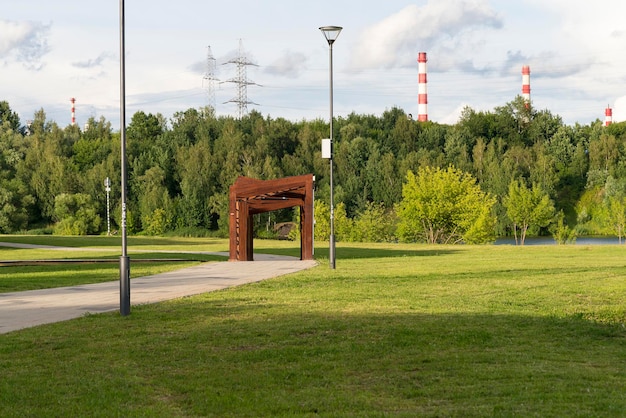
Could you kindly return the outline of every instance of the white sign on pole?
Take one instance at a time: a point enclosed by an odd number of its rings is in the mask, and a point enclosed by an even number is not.
[[[331,157],[331,140],[328,138],[324,139],[322,139],[322,158],[326,159],[330,159]]]

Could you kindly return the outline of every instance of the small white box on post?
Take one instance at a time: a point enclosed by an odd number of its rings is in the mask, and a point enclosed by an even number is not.
[[[322,158],[327,159],[328,159],[332,158],[331,153],[331,142],[330,138],[325,138],[327,139],[322,139]]]

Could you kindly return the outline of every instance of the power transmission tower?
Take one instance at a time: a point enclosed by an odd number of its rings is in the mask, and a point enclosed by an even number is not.
[[[247,87],[250,85],[259,85],[253,82],[252,82],[247,79],[247,66],[258,66],[247,59],[244,54],[242,39],[239,42],[239,50],[238,57],[223,64],[235,64],[237,73],[235,78],[224,81],[237,84],[237,97],[223,103],[236,103],[238,107],[238,118],[241,119],[248,112],[247,105],[249,104],[258,105],[258,104],[248,100],[247,93]]]
[[[208,102],[208,106],[212,108],[216,112],[215,93],[215,82],[219,81],[216,77],[216,60],[213,56],[210,45],[208,46],[207,59],[207,67],[205,75],[203,77],[203,85],[207,90]]]

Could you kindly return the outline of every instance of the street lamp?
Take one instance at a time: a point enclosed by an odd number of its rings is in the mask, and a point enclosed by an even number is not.
[[[130,315],[130,261],[127,251],[127,209],[126,205],[127,191],[127,170],[126,147],[126,112],[125,89],[125,11],[124,0],[120,0],[119,4],[120,18],[120,133],[121,155],[121,209],[122,253],[120,259],[120,315],[125,316]]]
[[[329,121],[330,129],[330,153],[329,157],[330,165],[330,246],[329,250],[330,268],[335,270],[335,246],[334,223],[334,201],[333,178],[333,56],[332,52],[334,43],[341,31],[343,27],[335,26],[324,26],[319,28],[324,35],[328,43],[329,47],[330,101],[330,117]]]

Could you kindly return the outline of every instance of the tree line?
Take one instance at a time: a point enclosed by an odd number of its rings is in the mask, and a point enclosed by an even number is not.
[[[390,108],[380,116],[352,114],[334,120],[334,190],[337,240],[460,242],[488,242],[499,236],[514,236],[522,241],[527,234],[552,234],[563,242],[581,235],[623,235],[626,224],[626,122],[605,127],[599,119],[587,125],[565,125],[560,116],[528,106],[520,96],[490,111],[475,111],[467,106],[455,125],[413,121],[401,108]],[[268,179],[312,173],[316,176],[316,237],[323,239],[328,235],[329,162],[321,157],[321,139],[329,136],[327,120],[293,121],[265,116],[255,110],[240,119],[215,115],[211,108],[190,109],[176,113],[170,118],[139,111],[133,115],[126,132],[128,170],[127,225],[130,234],[228,234],[228,191],[238,176]],[[111,178],[111,220],[114,230],[120,223],[120,135],[105,118],[90,118],[85,126],[61,126],[47,119],[44,109],[37,111],[29,124],[23,124],[7,102],[0,102],[0,233],[18,233],[99,234],[107,231],[104,178]],[[431,199],[440,192],[428,197],[427,186],[439,182],[445,187],[457,187],[459,194],[431,206],[440,209],[456,198],[459,213],[448,213],[435,224],[427,218],[414,218],[419,209],[411,199]],[[292,209],[258,215],[255,219],[257,236],[274,236],[274,225],[295,220],[298,215]]]

